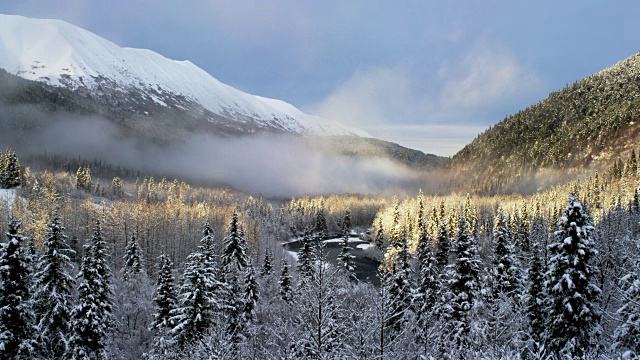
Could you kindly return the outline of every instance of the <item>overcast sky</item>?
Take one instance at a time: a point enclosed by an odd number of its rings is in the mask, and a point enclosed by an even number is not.
[[[332,118],[346,124],[359,127],[380,138],[439,155],[452,155],[488,126],[544,98],[549,93],[640,51],[639,1],[514,1],[436,1],[274,0],[226,1],[204,0],[175,1],[167,0],[1,0],[0,13],[61,19],[89,30],[122,46],[147,48],[173,59],[191,61],[222,81],[250,93],[285,100],[307,112]]]

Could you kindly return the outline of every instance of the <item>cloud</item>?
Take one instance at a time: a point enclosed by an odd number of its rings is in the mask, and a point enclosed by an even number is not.
[[[309,110],[324,116],[361,128],[384,139],[404,139],[401,143],[407,146],[410,142],[417,148],[438,154],[451,154],[451,149],[463,147],[458,142],[451,146],[442,143],[442,138],[430,136],[427,144],[424,136],[425,132],[442,131],[446,128],[459,130],[468,125],[473,125],[463,130],[469,140],[476,136],[468,136],[469,129],[481,130],[490,124],[498,122],[505,113],[515,111],[545,91],[543,82],[537,73],[525,65],[510,52],[503,48],[484,45],[477,45],[470,48],[460,60],[446,63],[427,74],[427,78],[418,78],[417,73],[424,73],[424,69],[409,65],[370,68],[357,71],[319,104]],[[406,126],[417,126],[421,130],[406,132]],[[448,125],[439,128],[432,125]]]
[[[471,109],[489,106],[493,103],[511,99],[533,91],[539,90],[542,86],[542,82],[539,76],[532,70],[521,64],[513,54],[503,49],[490,48],[486,46],[475,46],[457,65],[441,67],[439,75],[447,80],[441,91],[440,102],[441,108],[450,111],[461,107]]]

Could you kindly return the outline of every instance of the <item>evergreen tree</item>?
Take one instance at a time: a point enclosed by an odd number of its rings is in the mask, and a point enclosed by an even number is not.
[[[273,270],[272,260],[273,258],[269,249],[266,249],[262,269],[260,275],[263,276],[270,276]]]
[[[545,322],[546,314],[545,309],[544,276],[544,269],[541,257],[540,247],[538,243],[534,242],[531,255],[530,265],[528,273],[528,283],[526,307],[526,311],[529,324],[529,333],[532,340],[536,343],[541,344],[544,339],[540,336],[545,332]]]
[[[21,174],[20,165],[17,157],[14,151],[7,149],[5,153],[4,164],[4,176],[3,180],[4,188],[10,189],[11,188],[18,187],[21,183]]]
[[[66,357],[72,359],[106,359],[107,335],[114,324],[113,313],[113,296],[111,284],[111,272],[108,262],[106,243],[102,237],[102,231],[99,220],[97,219],[92,238],[86,243],[79,277],[82,277],[78,290],[78,300],[73,312],[72,335],[68,353]]]
[[[640,356],[640,275],[636,273],[629,273],[622,277],[621,281],[622,305],[617,312],[622,321],[615,331],[613,349],[619,351],[624,354],[623,358],[627,358],[631,359]],[[640,264],[640,261],[636,260]]]
[[[34,336],[36,335],[35,318],[32,308],[32,301],[30,289],[31,271],[31,258],[28,253],[28,248],[24,244],[27,238],[18,233],[22,222],[11,218],[8,227],[6,235],[8,242],[0,244],[0,353],[3,358],[28,358],[34,356],[35,348]]]
[[[282,261],[281,272],[279,280],[280,290],[280,295],[283,300],[288,303],[292,302],[293,300],[292,281],[292,277],[289,272],[290,267],[285,258]]]
[[[260,291],[260,287],[257,281],[254,267],[250,265],[247,270],[245,276],[244,286],[243,305],[244,305],[243,312],[244,318],[247,320],[253,320],[255,315],[255,310],[257,303],[259,299]]]
[[[131,239],[127,244],[124,257],[124,266],[121,272],[122,276],[121,275],[122,280],[126,282],[135,277],[144,271],[143,264],[142,255],[140,247],[135,235],[132,235]]]
[[[240,271],[249,265],[249,260],[246,253],[246,242],[239,226],[237,213],[234,211],[228,230],[228,235],[224,240],[224,251],[222,257],[222,266],[229,271]]]
[[[439,226],[437,241],[437,248],[436,257],[438,268],[443,272],[446,267],[449,263],[450,246],[451,248],[450,242],[448,228],[446,221],[442,220]]]
[[[509,296],[515,296],[518,287],[517,283],[519,280],[518,268],[516,266],[517,262],[513,254],[513,248],[508,235],[507,225],[503,211],[499,207],[494,223],[493,240],[494,248],[493,263],[495,271],[493,275],[495,284],[494,290]]]
[[[445,318],[447,322],[449,339],[457,350],[463,353],[469,350],[470,344],[470,338],[471,322],[470,315],[475,305],[476,299],[479,289],[479,283],[480,261],[478,257],[474,238],[468,231],[469,227],[464,216],[461,216],[458,225],[458,231],[453,243],[453,250],[455,254],[455,259],[454,263],[447,266],[448,279],[448,287],[451,294],[447,297],[449,301]]]
[[[548,334],[548,343],[551,350],[558,355],[583,357],[585,349],[589,349],[599,332],[598,322],[600,317],[597,304],[600,289],[591,281],[596,269],[590,259],[596,254],[591,234],[593,230],[588,217],[573,193],[558,223],[558,229],[554,234],[555,242],[548,246],[552,255],[546,275],[545,287],[550,298],[547,326]]]
[[[312,241],[310,236],[307,232],[304,236],[302,240],[302,246],[298,252],[297,257],[298,264],[296,268],[302,279],[310,279],[312,276],[314,271],[315,255],[315,250],[311,242]]]
[[[325,212],[323,204],[321,204],[316,213],[316,219],[315,230],[320,238],[324,238],[328,235],[328,231],[326,219]]]
[[[385,242],[383,225],[382,222],[382,217],[379,217],[378,220],[377,233],[376,231],[375,244],[377,249],[379,250],[383,250]]]
[[[352,248],[349,245],[349,237],[347,233],[343,237],[341,251],[338,255],[337,259],[340,267],[341,268],[348,273],[351,278],[355,278],[354,272],[355,270],[355,266],[354,262],[355,256],[351,252]]]
[[[410,255],[408,250],[407,237],[406,231],[403,231],[401,238],[397,245],[399,248],[393,261],[391,271],[391,282],[389,290],[391,301],[391,311],[394,315],[390,317],[388,326],[394,328],[397,333],[405,325],[407,320],[406,313],[411,309],[412,291],[410,261]]]
[[[155,304],[156,311],[151,326],[156,332],[162,334],[173,327],[171,320],[171,313],[177,306],[177,297],[175,287],[175,278],[173,274],[173,265],[169,257],[163,254],[159,258],[159,266],[160,266],[155,296],[153,300]]]
[[[351,223],[351,214],[349,209],[346,209],[345,212],[342,224],[342,235],[344,235],[348,236],[350,232],[352,224]]]
[[[177,344],[180,351],[187,349],[189,345],[193,345],[203,339],[214,320],[215,311],[222,307],[213,290],[216,286],[209,275],[215,270],[208,268],[209,265],[202,253],[198,252],[189,255],[182,278],[182,282],[179,293],[177,307],[171,311],[171,317],[168,323],[174,326],[170,331],[170,333]]]
[[[68,237],[65,233],[65,228],[57,214],[53,218],[45,235],[45,252],[40,256],[37,266],[34,285],[34,307],[38,316],[38,340],[41,353],[43,357],[61,359],[67,350],[71,334],[71,327],[73,307],[73,298],[72,293],[76,280],[70,275],[73,265],[70,256],[75,254],[66,241]]]
[[[433,242],[426,227],[423,226],[419,238],[417,252],[418,269],[417,284],[417,288],[414,297],[414,307],[417,317],[417,336],[419,341],[426,346],[428,342],[428,338],[431,332],[431,323],[434,319],[435,308],[439,289],[439,283],[437,261],[433,253],[432,246]]]

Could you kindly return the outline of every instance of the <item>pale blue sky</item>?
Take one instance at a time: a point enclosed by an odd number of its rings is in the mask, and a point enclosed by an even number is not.
[[[608,1],[432,1],[420,0],[399,2],[326,0],[322,1],[276,0],[226,1],[202,0],[181,1],[159,0],[86,0],[5,0],[0,3],[0,13],[61,19],[90,30],[122,46],[148,48],[173,59],[190,60],[220,80],[250,93],[285,100],[308,112],[325,116],[368,131],[377,137],[436,154],[452,155],[485,128],[545,97],[549,93],[640,51],[640,33],[638,25],[640,2],[628,0]]]

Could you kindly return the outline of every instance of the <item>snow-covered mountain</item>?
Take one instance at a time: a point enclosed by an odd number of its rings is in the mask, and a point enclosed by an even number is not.
[[[348,135],[370,137],[367,133],[358,129],[345,126],[335,121],[306,114],[290,104],[283,101],[256,96],[243,92],[221,82],[189,61],[175,61],[147,49],[123,48],[88,31],[59,20],[32,19],[20,16],[0,14],[0,68],[19,77],[73,90],[92,98],[148,115],[151,108],[168,108],[189,113],[191,117],[236,130],[237,133],[264,131],[313,135]]]

